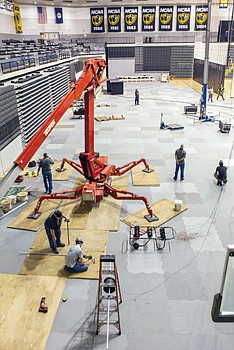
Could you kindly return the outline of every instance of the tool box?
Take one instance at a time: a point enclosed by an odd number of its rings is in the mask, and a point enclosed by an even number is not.
[[[231,129],[231,123],[225,122],[227,121],[221,121],[220,119],[219,124],[219,128],[222,133],[229,133]]]

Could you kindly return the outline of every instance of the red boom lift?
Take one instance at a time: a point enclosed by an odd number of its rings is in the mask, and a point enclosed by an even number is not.
[[[85,151],[79,154],[80,164],[68,159],[64,158],[58,170],[63,171],[65,162],[69,164],[87,179],[87,183],[76,189],[56,192],[49,195],[42,195],[39,199],[33,213],[28,217],[36,219],[41,214],[39,211],[42,201],[49,199],[76,199],[81,197],[83,201],[100,201],[105,195],[109,195],[118,200],[140,200],[144,201],[148,214],[144,217],[149,221],[153,221],[158,220],[157,216],[153,213],[146,197],[137,195],[131,192],[123,190],[117,190],[110,186],[110,176],[120,176],[128,171],[140,163],[144,163],[145,167],[143,171],[148,172],[152,171],[144,158],[131,162],[119,167],[108,163],[108,156],[99,156],[99,153],[94,151],[94,89],[105,81],[104,73],[106,65],[104,59],[90,59],[85,62],[85,67],[82,74],[76,82],[70,84],[70,89],[65,96],[28,144],[20,155],[15,161],[16,165],[23,169],[53,129],[74,100],[78,100],[84,91],[85,119],[84,117],[85,127]]]

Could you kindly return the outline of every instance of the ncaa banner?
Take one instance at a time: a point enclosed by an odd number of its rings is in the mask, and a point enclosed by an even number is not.
[[[219,8],[228,8],[228,0],[220,0],[219,3]]]
[[[154,6],[143,6],[142,9],[142,31],[155,31],[155,19],[156,7]]]
[[[14,1],[13,6],[14,19],[15,25],[16,33],[23,33],[22,26],[22,20],[20,10],[20,5],[15,2]]]
[[[124,16],[125,28],[125,32],[134,32],[138,31],[138,7],[124,7]]]
[[[108,32],[120,32],[121,30],[121,7],[117,7],[113,8],[107,8],[107,16],[108,28]]]
[[[104,24],[104,8],[90,8],[91,27],[91,33],[100,33],[105,31]]]
[[[172,31],[173,12],[173,6],[159,6],[159,31]]]
[[[206,30],[207,26],[208,14],[208,6],[206,5],[202,6],[196,6],[195,13],[195,30],[198,31]]]
[[[191,10],[191,6],[177,6],[177,21],[176,30],[179,31],[189,31],[190,29],[190,22]]]
[[[55,11],[56,23],[59,24],[63,23],[63,9],[61,8],[55,8]]]

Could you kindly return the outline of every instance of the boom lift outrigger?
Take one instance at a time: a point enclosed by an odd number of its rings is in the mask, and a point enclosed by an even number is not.
[[[101,200],[105,195],[109,195],[118,200],[140,200],[144,201],[148,214],[144,217],[149,221],[153,221],[158,220],[157,216],[153,213],[146,197],[127,191],[114,189],[110,184],[110,176],[120,176],[128,171],[140,163],[144,163],[145,167],[143,171],[148,172],[152,171],[144,158],[131,162],[119,167],[108,163],[108,157],[99,155],[94,149],[94,89],[105,81],[104,72],[106,65],[104,59],[90,59],[85,62],[85,68],[76,83],[71,83],[70,88],[68,92],[23,151],[20,156],[16,159],[15,163],[23,169],[36,151],[47,137],[73,101],[79,99],[84,91],[84,96],[85,116],[84,120],[85,124],[85,151],[79,154],[80,164],[66,158],[63,159],[59,171],[63,171],[65,163],[69,164],[76,170],[86,178],[87,182],[76,189],[56,192],[49,195],[42,195],[39,199],[33,213],[29,217],[37,220],[41,213],[39,211],[42,201],[50,199],[76,199],[81,197],[83,201],[91,201],[96,202]]]

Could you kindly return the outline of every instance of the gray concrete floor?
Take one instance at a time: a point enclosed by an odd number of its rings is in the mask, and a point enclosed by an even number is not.
[[[211,319],[211,309],[214,294],[219,292],[227,244],[233,244],[234,217],[233,212],[233,130],[228,134],[220,133],[217,122],[198,123],[193,117],[185,117],[184,106],[191,103],[198,104],[200,94],[189,88],[181,89],[170,83],[124,83],[124,95],[110,95],[103,93],[96,102],[109,102],[111,107],[95,107],[95,115],[125,114],[126,119],[121,121],[95,122],[95,150],[109,157],[109,162],[118,166],[143,157],[151,164],[158,167],[161,185],[157,187],[140,187],[132,186],[129,174],[129,190],[147,197],[151,204],[165,197],[171,200],[180,199],[188,206],[188,210],[167,222],[167,226],[173,226],[178,236],[183,232],[196,238],[185,240],[177,239],[170,241],[171,250],[154,251],[150,245],[148,250],[122,251],[122,246],[129,236],[129,227],[121,222],[119,232],[109,232],[107,254],[115,253],[123,301],[120,307],[122,335],[118,336],[116,328],[110,325],[109,350],[161,349],[166,350],[229,350],[233,349],[234,336],[232,324],[213,323]],[[92,280],[68,280],[63,297],[68,298],[66,303],[60,303],[45,350],[106,349],[106,330],[103,326],[99,335],[95,335],[95,311],[98,281]],[[56,128],[42,146],[35,157],[40,156],[45,150],[55,159],[69,158],[78,160],[78,154],[84,150],[84,124],[82,120],[73,120],[70,109]],[[0,240],[0,273],[18,273],[25,257],[18,252],[28,251],[37,233],[8,229],[7,225],[20,210],[1,219]],[[228,121],[233,119],[233,108],[231,99],[208,104],[207,113]],[[184,182],[173,180],[175,163],[173,154],[182,142],[187,153]],[[223,189],[214,184],[213,173],[221,158],[228,167],[228,183]],[[143,202],[126,201],[122,203],[121,218],[144,208]],[[165,123],[177,123],[184,126],[184,130],[159,130],[161,112]],[[54,190],[71,188],[77,176],[74,171],[70,182],[54,183]],[[37,196],[45,191],[41,179],[32,179],[30,183],[38,189]],[[134,91],[137,86],[140,93],[140,106],[134,106]]]

